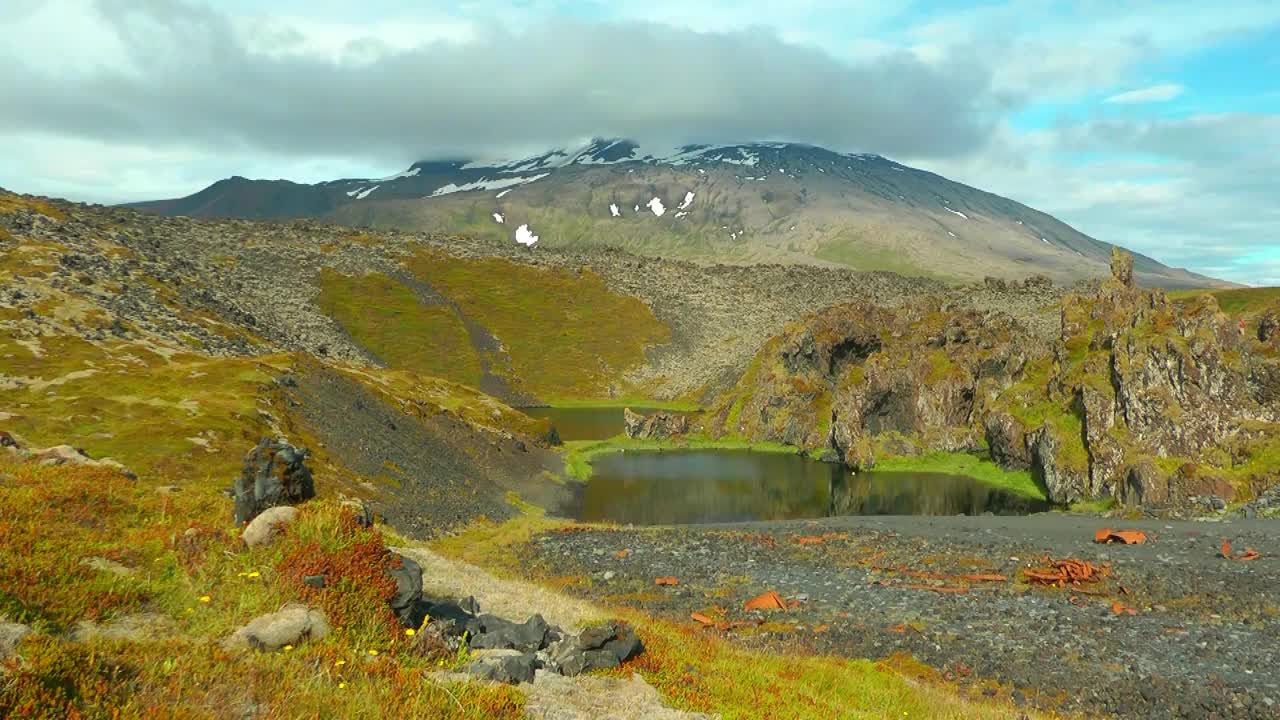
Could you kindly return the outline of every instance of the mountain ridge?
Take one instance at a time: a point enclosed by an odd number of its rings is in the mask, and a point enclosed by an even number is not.
[[[1009,199],[873,154],[846,154],[796,143],[757,143],[649,148],[616,138],[513,160],[425,160],[387,178],[335,180],[308,185],[282,180],[224,179],[186,198],[130,204],[137,209],[161,214],[277,220],[315,218],[347,225],[471,234],[515,241],[518,228],[554,246],[612,245],[640,254],[720,262],[826,264],[967,282],[989,276],[1012,280],[1043,273],[1061,284],[1106,277],[1111,245],[1084,234],[1048,214]],[[1135,254],[1137,269],[1145,284],[1172,288],[1229,286],[1223,282]]]

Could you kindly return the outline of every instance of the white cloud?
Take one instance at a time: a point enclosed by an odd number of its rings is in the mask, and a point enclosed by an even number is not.
[[[1181,84],[1161,84],[1116,94],[1106,98],[1104,102],[1110,104],[1133,104],[1167,102],[1181,96],[1186,89]]]

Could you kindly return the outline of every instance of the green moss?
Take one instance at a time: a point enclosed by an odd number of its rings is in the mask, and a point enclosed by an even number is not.
[[[425,251],[407,262],[410,270],[458,305],[462,312],[497,337],[509,355],[518,387],[554,403],[563,399],[608,397],[626,372],[644,362],[646,349],[669,341],[670,331],[641,300],[611,292],[600,276],[589,270],[574,271],[523,265],[497,258],[459,259]]]
[[[1040,500],[1048,500],[1046,490],[1036,482],[1029,471],[1015,471],[1005,470],[989,459],[966,453],[935,453],[917,456],[878,458],[874,470],[920,472],[961,475],[973,478],[991,486],[1019,495]]]
[[[373,273],[358,277],[345,276],[325,268],[319,276],[320,292],[316,303],[360,345],[390,366],[439,377],[474,386],[479,384],[481,373],[480,357],[472,346],[465,326],[454,309],[443,303],[422,303],[411,289],[386,275]]]

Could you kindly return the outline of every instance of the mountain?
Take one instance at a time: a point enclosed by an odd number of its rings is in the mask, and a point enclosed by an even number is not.
[[[348,225],[459,233],[560,247],[617,246],[638,254],[718,262],[828,264],[962,282],[991,276],[1014,280],[1041,273],[1061,283],[1106,276],[1112,245],[1089,237],[1051,216],[1014,201],[872,154],[843,154],[808,145],[780,143],[645,148],[627,140],[596,140],[583,147],[514,160],[419,161],[404,172],[380,179],[345,179],[311,185],[233,177],[185,198],[134,204],[137,209],[168,215],[262,219],[316,218]],[[1137,255],[1136,269],[1143,284],[1165,287],[1214,287],[1226,284]]]

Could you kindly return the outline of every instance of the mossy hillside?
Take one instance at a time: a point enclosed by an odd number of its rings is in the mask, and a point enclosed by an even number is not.
[[[373,273],[357,277],[345,276],[326,268],[319,275],[320,292],[317,298],[318,306],[364,348],[391,367],[439,377],[474,386],[479,384],[481,373],[480,358],[472,345],[464,323],[452,307],[444,303],[424,303],[409,287],[386,275]]]
[[[1206,294],[1213,296],[1222,310],[1235,318],[1265,310],[1280,301],[1280,287],[1263,287],[1261,288],[1241,288],[1226,290],[1188,290],[1174,291],[1169,293],[1171,299],[1183,301],[1199,297]]]
[[[62,221],[66,219],[66,214],[51,202],[42,198],[18,195],[4,190],[0,190],[0,214],[12,214],[22,210],[33,211],[57,221]]]
[[[603,398],[625,393],[623,378],[628,370],[644,363],[646,349],[669,341],[671,331],[653,315],[652,310],[637,298],[619,295],[609,290],[600,276],[588,269],[577,271],[524,265],[497,258],[461,259],[426,251],[407,261],[409,270],[456,303],[464,314],[496,336],[510,356],[518,387],[551,403],[559,399]]]
[[[209,482],[173,495],[158,494],[150,483],[129,480],[107,468],[16,464],[5,454],[0,461],[0,589],[0,613],[37,629],[19,648],[21,659],[6,662],[7,681],[0,686],[0,716],[37,718],[94,717],[224,717],[228,708],[255,706],[291,716],[376,717],[390,710],[409,717],[522,718],[523,697],[511,688],[440,683],[427,679],[426,672],[455,666],[456,658],[421,657],[386,608],[390,587],[381,570],[390,559],[380,532],[358,527],[350,510],[328,501],[305,504],[298,520],[272,546],[246,549],[229,522],[229,505]],[[240,625],[289,601],[306,601],[324,609],[333,621],[330,637],[279,653],[227,654],[217,643]],[[92,638],[72,643],[61,632],[82,620],[103,624],[140,612],[173,628],[173,638],[148,631],[127,640]],[[331,582],[324,592],[302,584],[300,570],[325,572]],[[84,563],[90,559],[105,559],[128,571],[123,574]]]
[[[40,447],[71,442],[97,457],[113,456],[140,472],[172,474],[183,479],[208,473],[230,474],[237,466],[239,455],[268,429],[258,407],[259,392],[287,362],[285,355],[256,358],[214,358],[149,343],[117,342],[98,344],[67,336],[45,337],[21,341],[0,329],[0,383],[7,382],[4,427]]]
[[[930,453],[916,456],[885,457],[877,459],[875,471],[936,473],[967,476],[976,479],[989,486],[1032,499],[1047,500],[1046,490],[1035,481],[1030,472],[1006,470],[987,457],[978,454],[962,453]]]

